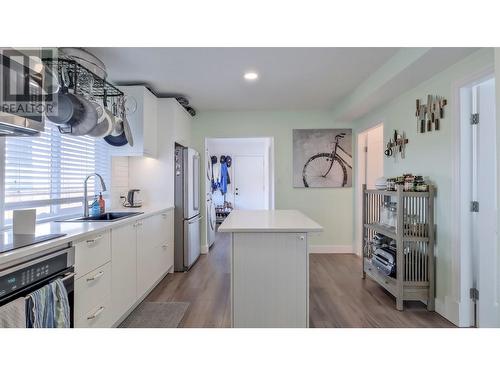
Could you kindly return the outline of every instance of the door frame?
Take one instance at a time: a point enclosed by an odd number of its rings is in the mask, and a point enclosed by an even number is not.
[[[275,144],[274,137],[271,136],[267,137],[239,137],[235,136],[221,137],[215,136],[213,137],[205,137],[204,142],[203,162],[204,164],[203,168],[204,172],[203,182],[204,186],[199,188],[203,193],[202,203],[206,212],[206,197],[207,191],[206,182],[207,166],[208,166],[206,158],[207,154],[209,140],[216,139],[233,140],[256,139],[268,140],[269,144],[268,167],[268,171],[270,175],[268,180],[269,186],[269,210],[275,210],[275,187],[276,183],[275,164]],[[206,218],[202,219],[202,223],[205,227],[205,244],[208,243],[208,225]],[[206,244],[206,249],[202,249],[205,253],[209,251]]]
[[[469,295],[473,279],[470,247],[465,244],[470,240],[470,211],[466,208],[470,198],[468,189],[463,187],[464,180],[468,178],[467,166],[462,163],[461,157],[463,149],[461,145],[463,128],[470,127],[470,119],[462,116],[461,89],[466,87],[475,85],[495,77],[494,65],[488,66],[454,83],[452,92],[453,96],[451,116],[452,148],[452,203],[451,211],[452,255],[451,259],[452,279],[452,301],[444,301],[446,310],[459,312],[456,318],[459,327],[469,327],[473,318],[473,305]],[[457,305],[454,309],[451,305]]]
[[[362,255],[362,232],[361,228],[362,224],[362,204],[361,206],[362,198],[362,186],[361,179],[366,179],[366,162],[365,157],[360,157],[364,155],[364,151],[359,149],[360,140],[362,136],[366,136],[367,133],[380,127],[384,128],[384,121],[380,120],[356,133],[356,156],[355,160],[357,160],[355,178],[355,212],[354,235],[355,253],[360,256]],[[382,130],[382,138],[384,133]]]

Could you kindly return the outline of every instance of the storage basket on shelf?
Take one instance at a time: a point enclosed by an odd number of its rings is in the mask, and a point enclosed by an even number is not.
[[[434,311],[435,282],[434,236],[435,232],[434,217],[434,187],[430,185],[427,192],[404,191],[403,186],[399,185],[396,191],[378,190],[368,190],[364,184],[363,189],[363,263],[363,279],[367,275],[396,297],[396,306],[397,310],[403,310],[403,301],[412,300],[423,301],[429,311]],[[396,255],[396,264],[393,268],[393,257],[394,251]]]

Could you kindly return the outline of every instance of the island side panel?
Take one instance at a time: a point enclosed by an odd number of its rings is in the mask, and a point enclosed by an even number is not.
[[[231,270],[232,288],[232,327],[308,327],[309,314],[308,309],[308,260],[307,233],[274,233],[233,233]]]

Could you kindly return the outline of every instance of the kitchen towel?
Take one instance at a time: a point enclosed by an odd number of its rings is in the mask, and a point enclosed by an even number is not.
[[[52,289],[50,285],[45,285],[45,286],[33,292],[28,295],[28,315],[27,319],[29,328],[52,328],[54,325],[54,307]]]
[[[26,302],[24,297],[21,297],[2,306],[0,306],[0,328],[26,328]]]
[[[70,308],[67,291],[62,280],[58,278],[50,284],[52,288],[52,290],[54,297],[54,310],[55,328],[70,328]]]
[[[55,281],[29,294],[27,298],[28,310],[27,325],[31,328],[70,328],[70,310],[67,292],[61,279],[56,279]]]

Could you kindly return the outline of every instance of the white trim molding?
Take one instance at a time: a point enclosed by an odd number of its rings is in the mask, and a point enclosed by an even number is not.
[[[356,254],[353,250],[353,246],[351,245],[311,245],[313,246],[309,246],[309,253],[323,253],[344,254]]]
[[[457,326],[461,326],[459,323],[459,303],[451,298],[445,295],[444,300],[436,297],[435,302],[435,311],[442,316]]]
[[[436,300],[436,311],[459,327],[469,327],[472,318],[471,301],[469,295],[469,289],[472,285],[472,274],[470,246],[467,246],[467,229],[470,224],[465,219],[464,214],[469,213],[467,209],[464,213],[464,205],[468,200],[463,185],[463,179],[467,180],[468,176],[463,176],[461,161],[462,149],[461,144],[462,136],[461,132],[462,122],[460,91],[463,87],[482,81],[494,75],[494,65],[490,64],[452,83],[451,137],[452,141],[451,160],[452,186],[451,222],[452,246],[451,269],[452,287],[451,296],[445,296],[445,302]]]
[[[208,254],[209,250],[209,247],[206,245],[201,245],[201,254]]]

